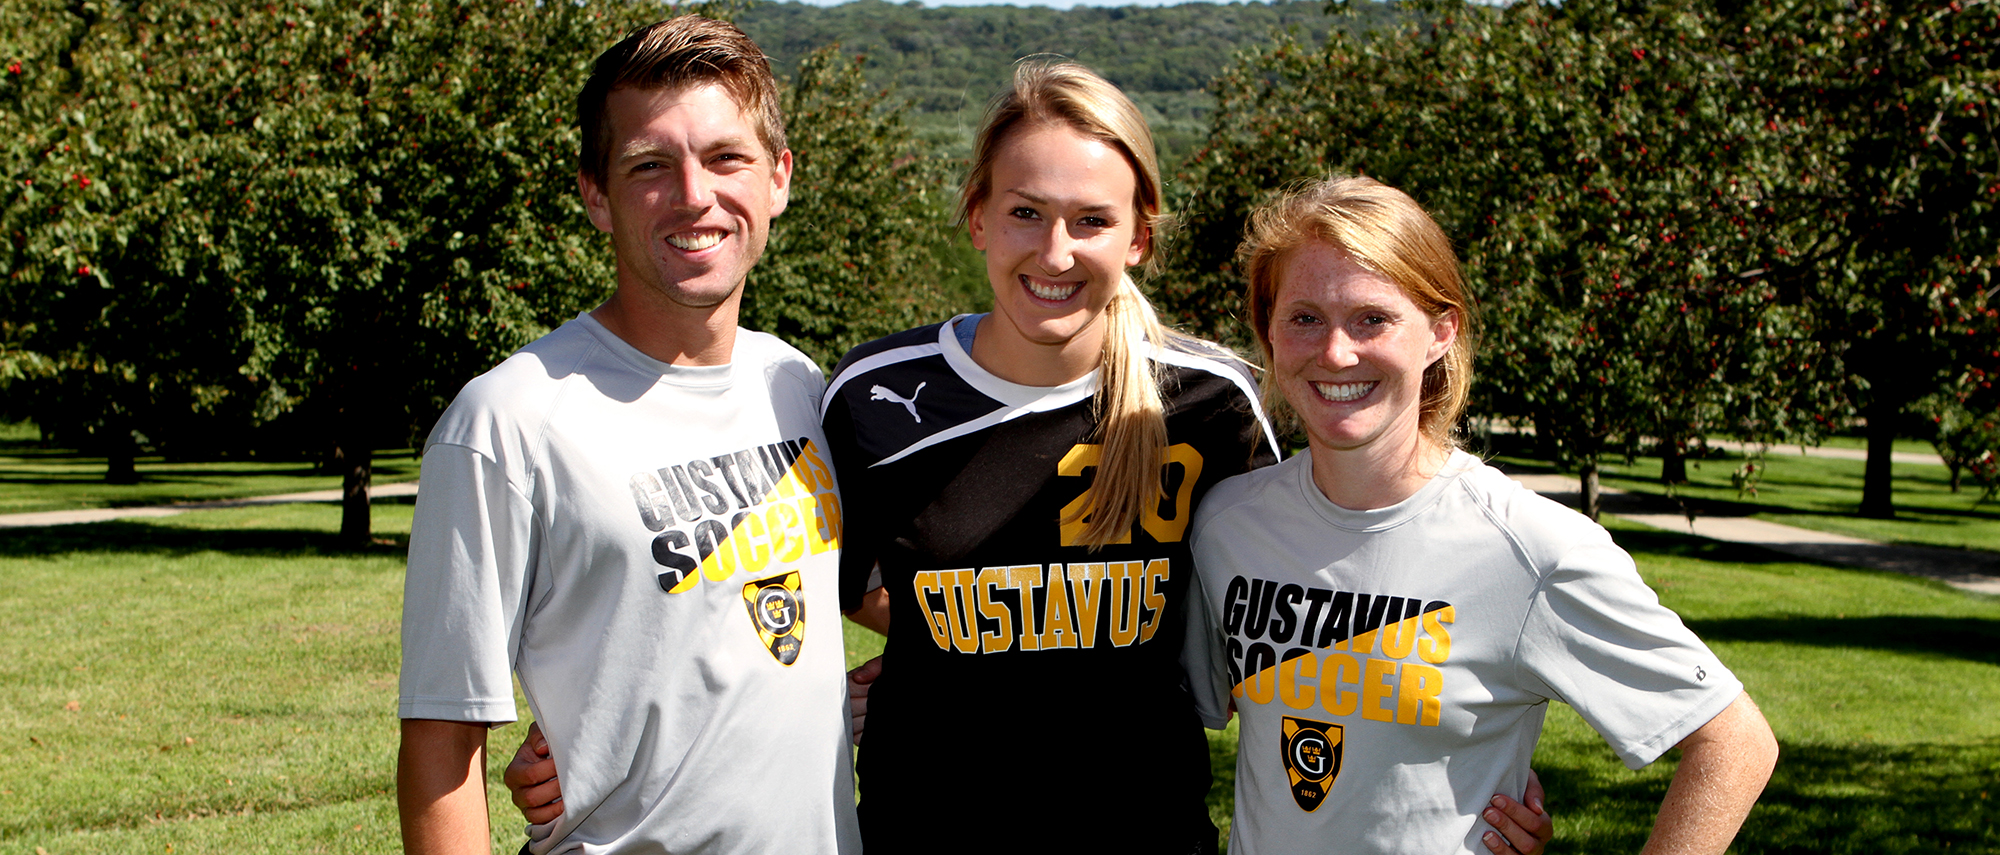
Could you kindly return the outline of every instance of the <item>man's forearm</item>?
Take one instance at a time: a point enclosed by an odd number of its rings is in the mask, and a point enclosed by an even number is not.
[[[407,719],[402,722],[397,778],[398,801],[405,852],[414,855],[490,855],[490,838],[486,808],[484,753],[487,729],[485,724],[428,720]]]
[[[1642,855],[1675,855],[1725,852],[1767,783],[1776,762],[1778,747],[1766,721],[1746,693],[1710,722],[1681,742],[1682,757],[1663,802],[1652,834]]]

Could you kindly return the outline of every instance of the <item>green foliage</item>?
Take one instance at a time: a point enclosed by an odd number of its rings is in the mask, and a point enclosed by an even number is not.
[[[55,380],[34,386],[39,420],[55,437],[84,446],[129,445],[127,434],[189,454],[241,446],[256,426],[275,423],[294,450],[322,448],[339,431],[357,446],[409,443],[464,380],[604,293],[609,267],[573,196],[571,100],[591,54],[649,9],[479,0],[406,6],[301,2],[282,7],[220,0],[208,3],[79,5],[68,17],[81,34],[65,57],[73,71],[63,97],[28,105],[22,117],[40,151],[6,214],[15,245],[5,296],[10,316],[36,319],[27,344],[62,366]]]
[[[1356,14],[1345,20],[1328,15],[1321,0],[1109,8],[1081,6],[1063,10],[1006,6],[937,7],[863,0],[827,6],[793,2],[757,4],[736,19],[782,69],[789,70],[812,52],[833,43],[869,59],[871,77],[911,104],[916,122],[938,149],[952,157],[965,157],[986,100],[1010,79],[1014,61],[1043,54],[1067,57],[1090,66],[1124,89],[1145,111],[1169,168],[1199,146],[1213,100],[1206,91],[1209,78],[1226,67],[1236,51],[1265,42],[1275,30],[1294,29],[1315,42],[1333,27],[1363,28],[1385,26],[1400,15],[1390,3],[1358,3]]]
[[[59,56],[18,53],[40,71],[0,77],[18,108],[0,115],[20,128],[4,222],[9,237],[0,343],[0,383],[10,383],[10,415],[33,415],[57,441],[130,459],[144,446],[197,457],[257,447],[293,453],[416,443],[463,382],[610,293],[613,255],[584,215],[575,188],[574,98],[596,53],[633,27],[664,14],[653,3],[539,4],[508,0],[349,4],[309,0],[277,6],[233,0],[134,2],[31,9],[21,22],[32,46],[69,45]],[[827,364],[857,341],[897,330],[932,312],[935,271],[950,258],[936,212],[943,167],[919,156],[899,107],[867,88],[857,68],[824,52],[801,63],[785,104],[792,113],[799,184],[752,287],[746,322],[781,333]]]
[[[1950,471],[1950,490],[1959,492],[1964,474],[1970,474],[1981,489],[1980,501],[1991,500],[2000,490],[2000,412],[1979,409],[1981,400],[1992,400],[1993,396],[1981,393],[1990,389],[1988,375],[1978,367],[1973,367],[1943,390],[1919,400],[1914,406],[1917,411],[1928,416],[1932,426],[1931,444]]]
[[[935,224],[944,218],[946,167],[923,156],[902,115],[881,92],[868,89],[859,62],[830,47],[802,58],[784,100],[788,131],[795,158],[791,202],[786,213],[774,221],[765,256],[751,272],[743,303],[743,325],[776,334],[828,369],[852,346],[935,319],[934,272],[946,264]]]
[[[1288,184],[1334,172],[1369,174],[1408,191],[1433,212],[1458,246],[1485,320],[1475,412],[1533,420],[1550,453],[1589,474],[1605,452],[1632,452],[1643,435],[1674,442],[1717,432],[1756,440],[1815,439],[1850,416],[1856,391],[1895,383],[1933,389],[1943,367],[1994,358],[1990,279],[1993,206],[1969,201],[1970,188],[2000,188],[1988,164],[1995,150],[1984,94],[1993,87],[1991,42],[1971,39],[1991,27],[1992,7],[1927,16],[1902,8],[1900,30],[1968,44],[1890,81],[1878,56],[1827,29],[1851,16],[1843,0],[1814,0],[1780,8],[1749,4],[1661,4],[1584,0],[1559,4],[1517,3],[1502,10],[1450,2],[1426,3],[1424,23],[1353,38],[1335,31],[1317,48],[1288,39],[1248,53],[1219,80],[1210,143],[1187,167],[1187,232],[1172,248],[1161,308],[1207,334],[1247,342],[1231,253],[1247,211]],[[1931,290],[1881,284],[1891,272],[1857,252],[1901,234],[1906,246],[1877,254],[1928,265]],[[1936,345],[1906,378],[1901,359],[1871,343],[1872,328]],[[1875,118],[1890,98],[1922,104],[1925,123],[1884,132]],[[1886,134],[1898,143],[1873,172],[1855,168],[1856,141]],[[1931,210],[1930,226],[1859,229],[1894,210]]]
[[[1803,166],[1795,193],[1813,214],[1814,243],[1778,266],[1803,283],[1802,298],[1829,338],[1850,342],[1846,369],[1859,385],[1858,398],[1882,448],[1912,403],[1946,391],[1964,399],[1963,378],[2000,372],[2000,307],[1994,306],[1996,243],[2000,239],[2000,10],[1992,3],[1918,0],[1823,0],[1772,11],[1745,46],[1771,81],[1773,122],[1796,129],[1818,154]],[[1861,508],[1877,517],[1892,514],[1886,459],[1873,468]],[[1991,413],[2000,406],[1989,385],[1978,387],[1971,409]]]

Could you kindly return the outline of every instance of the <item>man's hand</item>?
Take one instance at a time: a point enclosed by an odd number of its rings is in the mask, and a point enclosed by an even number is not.
[[[487,726],[482,723],[406,719],[401,722],[401,744],[398,757],[397,795],[405,852],[414,855],[491,855],[486,809],[484,755]]]
[[[529,823],[538,825],[554,821],[563,813],[562,792],[556,769],[547,741],[537,722],[531,724],[526,736],[503,774],[503,782],[509,789],[512,802]]]
[[[1482,813],[1485,820],[1497,830],[1483,833],[1482,841],[1494,855],[1540,855],[1553,836],[1553,821],[1544,808],[1544,791],[1538,776],[1531,769],[1525,791],[1519,802],[1503,794],[1492,797],[1491,806]]]
[[[877,656],[848,672],[850,700],[850,714],[853,742],[858,745],[862,738],[867,710],[867,702],[870,685],[880,676],[882,669],[882,656]]]

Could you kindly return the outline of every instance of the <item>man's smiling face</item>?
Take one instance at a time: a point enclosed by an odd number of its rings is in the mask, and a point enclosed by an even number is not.
[[[592,224],[613,236],[620,293],[648,302],[708,311],[738,297],[744,279],[766,247],[770,219],[786,208],[791,170],[791,152],[770,153],[761,142],[754,124],[727,89],[712,83],[671,90],[615,89],[605,99],[612,135],[605,181],[601,187],[586,174],[578,180]]]

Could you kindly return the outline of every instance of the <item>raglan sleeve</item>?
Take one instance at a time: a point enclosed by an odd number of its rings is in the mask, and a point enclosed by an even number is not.
[[[409,549],[402,628],[403,657],[400,680],[399,718],[498,723],[516,721],[511,676],[521,642],[527,593],[534,569],[536,520],[530,503],[491,456],[462,445],[434,442],[424,453]]]
[[[1617,546],[1603,529],[1588,523],[1589,530],[1568,547],[1552,553],[1557,558],[1538,586],[1522,627],[1519,663],[1531,691],[1569,703],[1607,742],[1629,768],[1644,767],[1721,712],[1742,692],[1742,683],[1642,580],[1630,556]]]
[[[845,399],[836,389],[830,389],[824,402],[822,423],[834,469],[839,475],[844,510],[840,565],[840,598],[842,611],[851,611],[862,605],[862,597],[874,586],[871,582],[877,559],[875,524],[868,510],[870,506],[867,494],[867,468],[856,441],[852,415]]]
[[[1189,691],[1204,727],[1219,730],[1228,725],[1231,687],[1227,678],[1228,668],[1220,620],[1202,568],[1209,565],[1219,571],[1219,565],[1212,555],[1207,565],[1203,563],[1205,532],[1211,530],[1197,512],[1191,535],[1197,573],[1189,588],[1181,663],[1185,672]]]

